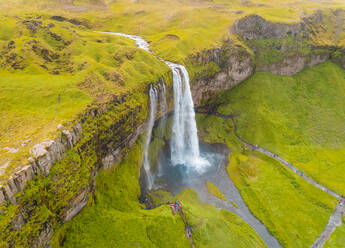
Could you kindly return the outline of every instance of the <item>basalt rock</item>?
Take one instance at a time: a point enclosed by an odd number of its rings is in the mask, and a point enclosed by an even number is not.
[[[242,47],[232,47],[227,44],[220,49],[204,51],[202,55],[198,55],[191,58],[193,64],[197,63],[205,65],[210,63],[214,63],[219,66],[219,71],[211,75],[206,75],[197,76],[193,80],[191,88],[194,102],[196,106],[200,105],[205,100],[212,97],[215,97],[217,91],[221,91],[229,89],[246,79],[251,75],[252,75],[255,69],[252,56]]]
[[[282,23],[272,23],[257,15],[251,15],[246,17],[235,22],[231,29],[232,32],[240,35],[243,40],[262,39],[272,38],[279,39],[285,37],[286,35],[290,35],[294,37],[301,35],[304,29],[303,24],[299,23],[290,24]]]

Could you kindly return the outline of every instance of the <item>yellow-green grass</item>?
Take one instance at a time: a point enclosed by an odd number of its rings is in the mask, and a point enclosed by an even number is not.
[[[44,116],[45,110],[38,121],[31,121],[35,113],[33,106],[27,105],[18,111],[13,110],[3,123],[13,123],[20,119],[24,121],[23,129],[16,130],[15,141],[0,137],[0,147],[14,147],[27,136],[32,140],[37,140],[30,134],[37,133],[38,137],[47,137],[45,133],[51,133],[57,124],[74,119],[87,105],[94,101],[106,101],[113,94],[121,94],[130,92],[157,78],[169,69],[151,55],[135,48],[133,41],[92,32],[92,30],[105,30],[143,35],[149,42],[155,53],[166,59],[183,63],[192,54],[221,45],[223,40],[231,38],[233,42],[238,42],[237,38],[229,34],[229,28],[235,20],[245,15],[256,13],[272,21],[290,22],[298,19],[302,11],[311,12],[311,8],[342,7],[340,0],[326,6],[323,2],[316,5],[313,1],[298,2],[292,1],[275,1],[269,3],[257,0],[248,2],[217,0],[212,2],[206,1],[155,1],[151,0],[139,1],[120,0],[115,2],[109,1],[75,1],[73,6],[67,1],[25,1],[13,0],[0,2],[0,50],[8,55],[14,53],[18,55],[16,60],[24,69],[14,69],[4,56],[0,62],[2,68],[0,73],[4,79],[1,83],[2,88],[12,81],[14,86],[25,76],[27,80],[43,82],[40,90],[44,91],[44,85],[50,86],[50,109],[58,109],[57,105],[59,92],[63,91],[66,84],[74,91],[73,106],[66,106],[64,117],[57,115],[52,121],[51,116]],[[46,61],[42,55],[33,51],[32,45],[27,44],[33,40],[38,41],[38,46],[60,56],[52,61]],[[22,22],[26,20],[41,21],[44,28],[40,28],[33,34]],[[78,19],[83,25],[74,25],[67,20],[62,22],[49,19],[54,15],[60,15],[70,19]],[[1,165],[17,156],[1,150]],[[22,106],[30,99],[17,99],[16,103],[11,100],[8,104]],[[40,98],[40,92],[31,90],[32,98]],[[12,98],[11,93],[1,92],[8,97],[0,99],[7,101]],[[106,75],[119,75],[114,83]],[[20,115],[16,112],[28,112],[33,111],[31,116]],[[15,48],[8,49],[8,43],[15,40]],[[10,130],[12,126],[4,126],[0,131]],[[51,33],[58,35],[62,40],[56,40]],[[12,80],[8,80],[7,71],[11,72]],[[48,75],[47,72],[61,74],[58,76]],[[27,88],[19,87],[25,91],[32,86],[26,84]],[[92,84],[79,84],[86,80]],[[54,24],[54,27],[46,28],[50,24]],[[30,127],[24,124],[31,122]],[[40,127],[35,126],[40,121]],[[326,38],[331,35],[327,33]],[[18,95],[22,94],[19,90]]]
[[[237,204],[235,203],[236,202],[230,201],[232,205],[236,208],[239,208]]]
[[[23,57],[23,68],[18,70],[12,69],[6,58],[2,59],[3,67],[0,71],[0,166],[10,161],[5,174],[0,175],[0,180],[4,178],[18,166],[23,164],[28,156],[28,151],[33,145],[46,139],[55,137],[58,125],[74,120],[92,104],[101,104],[107,101],[113,96],[117,96],[139,92],[144,98],[147,85],[156,82],[162,76],[169,73],[169,68],[163,63],[150,54],[136,47],[133,41],[120,37],[101,34],[79,28],[75,29],[72,24],[62,24],[55,21],[55,27],[39,29],[35,35],[31,34],[21,22],[15,22],[17,31],[23,30],[22,35],[15,34],[4,38],[5,30],[2,35],[3,39],[0,43],[8,54],[15,53]],[[46,59],[43,52],[33,52],[33,44],[51,53],[59,55],[59,59]],[[9,153],[4,147],[19,148],[18,153]],[[53,38],[48,32],[58,33],[61,38],[60,42]],[[9,40],[15,41],[15,47],[10,49],[6,48]],[[49,22],[44,20],[42,26],[46,26]],[[69,46],[63,43],[70,42]],[[10,17],[5,20],[12,20]],[[31,43],[34,39],[36,43]]]
[[[341,194],[345,193],[345,176],[343,172],[345,167],[345,134],[344,130],[345,120],[345,72],[332,63],[328,62],[305,70],[298,74],[291,77],[278,76],[267,73],[257,73],[250,79],[224,94],[222,99],[229,102],[218,109],[222,113],[235,113],[239,135],[250,143],[259,145],[273,152],[278,154],[321,184]]]
[[[231,120],[213,116],[201,115],[197,115],[197,121],[199,133],[203,140],[210,143],[220,142],[228,145],[231,150],[229,158],[229,164],[227,168],[228,174],[239,190],[245,202],[251,211],[268,229],[279,241],[285,247],[309,247],[317,238],[328,222],[329,217],[332,213],[338,201],[329,195],[310,184],[276,161],[257,152],[252,153],[250,149],[239,142],[233,133],[233,125]]]
[[[90,201],[89,205],[77,216],[70,222],[63,225],[55,236],[52,243],[53,247],[60,247],[60,242],[64,240],[63,247],[190,247],[189,240],[185,237],[184,224],[180,215],[173,215],[169,205],[163,205],[155,209],[147,210],[137,201],[140,193],[139,180],[139,172],[142,159],[142,147],[140,142],[133,147],[126,159],[120,164],[109,170],[100,172],[96,180],[95,201]],[[188,221],[193,227],[193,239],[197,247],[267,247],[253,229],[252,229],[237,216],[225,210],[219,210],[211,205],[203,203],[199,200],[197,193],[191,190],[187,190],[174,197],[166,192],[157,192],[153,198],[163,203],[177,199],[183,202],[183,210]]]
[[[206,184],[208,192],[221,200],[225,201],[227,200],[223,193],[218,189],[218,187],[211,182],[207,181]]]
[[[72,5],[62,1],[27,1],[23,4],[29,5],[25,12],[15,7],[23,3],[17,0],[13,0],[8,3],[4,4],[2,8],[7,14],[16,15],[31,12],[49,15],[59,15],[86,20],[92,28],[142,35],[151,42],[154,51],[165,58],[181,63],[185,58],[191,54],[220,45],[221,41],[229,37],[229,28],[236,19],[251,14],[258,14],[271,21],[280,22],[296,22],[302,16],[318,9],[333,8],[345,8],[344,3],[340,0],[329,2],[302,1],[298,2],[293,0],[285,1],[280,0],[272,2],[256,0],[243,2],[239,0],[231,1],[222,0],[208,1],[198,1],[192,0],[180,1],[174,0],[170,1],[166,0],[158,2],[154,0],[138,1],[125,0],[113,1],[79,1]],[[71,11],[83,5],[85,8],[78,11]]]
[[[341,225],[342,226],[337,227],[335,231],[333,232],[328,240],[325,244],[324,247],[327,248],[336,248],[344,246],[345,242],[345,217],[343,217],[343,221]]]

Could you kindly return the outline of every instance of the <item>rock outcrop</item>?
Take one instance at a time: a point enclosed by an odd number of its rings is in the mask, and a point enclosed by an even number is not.
[[[264,71],[279,75],[293,75],[299,72],[305,68],[305,67],[312,66],[325,62],[329,57],[330,55],[326,52],[323,53],[314,55],[306,56],[305,56],[298,54],[296,54],[292,56],[286,57],[283,58],[283,60],[272,64],[264,65],[258,65],[257,67],[257,71]]]
[[[225,44],[221,49],[217,49],[205,51],[203,54],[191,57],[192,65],[196,63],[204,65],[204,66],[210,63],[214,63],[219,67],[219,71],[211,75],[206,75],[196,76],[193,80],[191,88],[194,102],[196,106],[202,104],[202,101],[215,96],[215,92],[229,89],[248,78],[253,73],[255,69],[252,56],[242,47],[233,47],[229,44]]]
[[[84,113],[69,129],[59,125],[59,136],[53,140],[48,140],[34,146],[31,150],[31,156],[28,160],[28,164],[19,169],[0,187],[0,206],[17,206],[15,214],[8,217],[8,225],[0,237],[0,248],[4,241],[7,247],[48,247],[50,240],[55,229],[62,223],[70,220],[86,206],[95,187],[94,182],[99,168],[108,168],[121,159],[132,145],[140,134],[144,131],[146,124],[145,120],[146,104],[134,104],[130,106],[128,104],[135,95],[125,95],[121,97],[114,97],[113,100],[101,106],[96,106]],[[36,232],[28,233],[25,240],[17,237],[21,235],[21,231],[25,226],[26,233],[28,229],[27,225],[33,225],[32,230],[38,228]],[[51,211],[47,218],[34,221],[37,215],[45,215],[41,208]],[[79,182],[73,179],[75,173],[83,173],[83,182]],[[58,161],[61,168],[67,171],[51,171]],[[31,200],[25,194],[28,190],[35,193]],[[27,183],[34,179],[35,183],[28,185],[30,189],[26,187]],[[2,215],[7,210],[0,207]],[[41,192],[42,190],[52,192]]]
[[[303,37],[302,31],[304,30],[303,24],[301,23],[285,24],[287,23],[272,23],[257,15],[251,15],[236,21],[230,30],[235,34],[239,34],[243,40],[262,39],[266,39],[270,38],[279,39],[284,38],[287,34],[294,37],[299,36]]]
[[[4,186],[0,187],[0,205],[6,204],[6,200],[10,201],[12,204],[16,204],[16,199],[15,194],[20,191],[23,190],[29,180],[31,180],[37,175],[41,173],[48,175],[51,167],[56,161],[61,160],[64,156],[67,150],[72,148],[81,138],[82,130],[81,123],[77,123],[70,131],[66,129],[61,132],[60,136],[54,140],[48,140],[34,146],[31,152],[33,156],[28,159],[28,164],[22,167],[19,167],[17,171],[11,176]]]

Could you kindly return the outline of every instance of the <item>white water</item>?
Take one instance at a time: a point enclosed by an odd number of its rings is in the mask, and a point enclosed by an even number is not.
[[[97,31],[93,31],[99,33],[110,34],[125,37],[134,40],[137,46],[138,47],[142,49],[151,53],[153,52],[149,49],[149,43],[145,41],[142,37],[138,36],[125,34],[116,32],[109,32]]]
[[[147,130],[146,139],[144,150],[144,156],[143,167],[146,173],[147,181],[147,186],[149,190],[152,188],[153,182],[153,177],[151,173],[150,168],[149,156],[148,152],[151,139],[151,136],[155,118],[157,110],[157,102],[158,96],[157,91],[154,86],[151,85],[149,93],[150,97],[150,109],[148,126]]]
[[[160,111],[162,115],[161,120],[160,127],[161,125],[162,129],[161,131],[165,131],[165,124],[167,109],[166,92],[166,87],[163,77],[160,85],[159,83],[160,95]]]
[[[171,69],[173,73],[174,103],[174,113],[172,129],[171,148],[171,159],[173,165],[183,164],[189,169],[195,170],[198,172],[203,172],[205,167],[210,165],[208,161],[200,156],[198,135],[197,134],[197,127],[195,119],[194,105],[191,93],[189,76],[187,71],[184,66],[165,61],[162,58],[156,57],[165,62]],[[150,142],[155,113],[156,111],[151,115],[152,110],[150,113],[150,121],[152,121],[152,128],[150,122],[147,133],[147,147],[145,147],[144,164],[144,168],[147,174],[149,189],[151,189],[153,183],[153,179],[149,169],[148,152],[149,140]],[[134,40],[138,47],[152,53],[152,52],[149,48],[149,43],[139,36],[125,34],[121,33],[96,31],[96,32],[121,36]],[[155,91],[155,97],[157,98],[157,92]],[[151,96],[151,103],[153,102]],[[155,103],[156,105],[157,100],[156,98]]]
[[[167,62],[168,66],[172,69],[173,75],[174,101],[174,112],[172,129],[171,148],[171,160],[173,165],[183,164],[189,167],[189,166],[198,171],[202,171],[205,166],[209,165],[208,161],[200,157],[198,134],[197,136],[197,127],[195,119],[194,104],[192,98],[189,81],[189,76],[187,71],[184,66]]]

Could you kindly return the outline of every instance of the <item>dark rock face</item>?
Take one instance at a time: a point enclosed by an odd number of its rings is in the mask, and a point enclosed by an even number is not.
[[[214,97],[216,92],[229,89],[246,79],[254,73],[254,64],[251,56],[243,47],[231,47],[225,44],[224,48],[205,51],[203,55],[192,58],[198,63],[202,63],[207,64],[213,62],[220,66],[220,71],[212,75],[199,77],[194,79],[191,87],[194,104],[197,106],[201,104],[203,100]],[[202,60],[199,58],[205,58]]]
[[[304,29],[301,23],[292,24],[278,23],[272,23],[257,15],[251,15],[246,17],[235,22],[232,28],[232,32],[241,35],[243,40],[260,39],[275,38],[277,39],[285,37],[286,35],[290,35],[294,37],[301,34],[301,32]]]
[[[49,19],[62,22],[65,21],[66,21],[72,24],[76,25],[80,25],[84,26],[88,28],[90,28],[89,24],[85,21],[81,21],[76,19],[69,19],[65,17],[61,16],[53,16]]]
[[[55,140],[48,140],[34,146],[31,151],[32,157],[30,157],[28,163],[11,176],[7,182],[0,185],[0,206],[4,205],[17,204],[18,208],[14,216],[10,218],[10,222],[4,231],[21,235],[22,230],[30,224],[42,205],[55,213],[39,224],[39,231],[32,233],[28,233],[26,244],[30,247],[49,247],[49,243],[56,227],[65,222],[70,220],[85,207],[95,186],[94,182],[99,169],[111,167],[115,162],[120,161],[136,140],[140,133],[145,130],[146,122],[142,113],[146,105],[128,106],[132,98],[130,94],[119,97],[114,96],[112,100],[102,105],[94,107],[81,116],[79,121],[75,121],[68,129],[61,125],[58,127],[60,134]],[[70,182],[66,181],[57,187],[65,187],[71,196],[65,203],[58,198],[57,202],[64,204],[57,208],[51,207],[48,200],[39,203],[35,200],[24,200],[17,193],[23,190],[30,180],[39,180],[46,177],[57,181],[64,178],[64,174],[51,176],[51,168],[59,161],[63,161],[69,150],[74,150],[82,160],[90,156],[97,156],[86,163],[90,170],[84,175],[87,181],[84,185],[77,183],[75,190],[70,189]],[[0,240],[12,247],[23,246],[22,241],[17,241],[12,235],[10,239],[0,233]],[[104,120],[112,120],[112,122],[102,127]],[[69,161],[65,163],[68,167],[72,166]],[[54,191],[59,188],[49,188]],[[66,197],[65,195],[52,197]],[[71,173],[75,173],[72,168]]]
[[[280,75],[292,75],[300,71],[307,66],[313,66],[323,62],[331,57],[334,62],[345,68],[344,49],[338,46],[340,41],[341,34],[345,32],[345,11],[340,9],[335,10],[330,10],[326,13],[320,10],[312,14],[303,17],[299,23],[286,24],[284,23],[272,23],[257,15],[251,15],[236,21],[231,28],[232,32],[239,35],[255,54],[256,56],[267,57],[267,53],[273,53],[271,61],[264,63],[260,61],[256,63],[257,70],[269,72]],[[260,40],[261,46],[268,46],[262,51],[262,47],[255,45],[255,40]],[[329,29],[335,31],[329,33]]]

